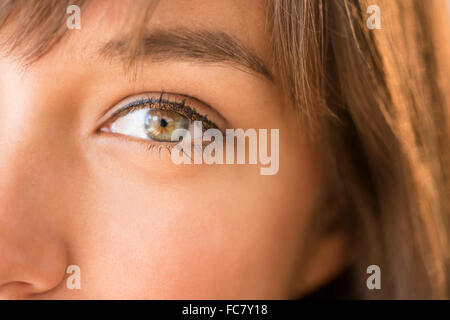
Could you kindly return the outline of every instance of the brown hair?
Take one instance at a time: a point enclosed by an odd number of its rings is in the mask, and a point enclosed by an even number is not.
[[[366,267],[372,264],[380,265],[384,277],[381,297],[414,298],[449,298],[449,170],[450,166],[449,137],[449,85],[444,63],[449,57],[449,26],[444,18],[439,19],[438,15],[445,7],[445,1],[377,1],[383,17],[381,30],[370,30],[366,25],[368,1],[305,1],[269,0],[273,34],[274,61],[278,63],[279,79],[300,112],[301,120],[309,125],[311,132],[322,141],[328,141],[329,156],[336,202],[340,205],[340,214],[329,222],[346,228],[354,243],[358,243],[357,258],[354,268],[356,289],[361,297],[369,293],[364,282]]]
[[[291,100],[303,125],[307,128],[312,140],[320,141],[329,162],[329,176],[333,202],[339,207],[338,214],[330,217],[326,213],[317,217],[327,231],[345,230],[354,245],[354,287],[359,297],[412,298],[446,298],[450,297],[449,229],[450,185],[449,82],[444,64],[450,57],[448,49],[450,27],[441,12],[446,4],[444,0],[377,0],[382,16],[382,30],[370,30],[366,25],[366,9],[371,3],[365,0],[267,0],[268,18],[272,33],[273,61],[276,79]],[[25,0],[0,0],[0,27],[12,28],[7,39],[2,38],[0,46],[26,62],[31,62],[44,54],[65,35],[66,7],[70,4],[87,5],[87,0],[68,1],[54,0],[31,1]],[[380,265],[382,272],[383,286],[380,295],[371,294],[365,286],[366,268],[372,264]],[[148,1],[138,1],[135,6],[145,6],[135,10],[141,14],[135,29],[136,40],[130,50],[135,53],[147,19],[152,12]]]

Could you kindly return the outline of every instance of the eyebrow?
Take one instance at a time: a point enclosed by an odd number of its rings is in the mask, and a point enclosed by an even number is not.
[[[191,61],[205,63],[222,63],[229,64],[242,71],[254,73],[261,75],[267,79],[273,82],[273,76],[258,55],[240,41],[226,33],[221,31],[198,30],[182,29],[178,28],[173,30],[155,30],[144,35],[137,56],[151,57],[152,61],[161,62],[159,61],[178,60]],[[132,39],[126,37],[125,39],[113,40],[106,43],[100,50],[100,55],[108,57],[119,57],[126,60],[131,58],[128,54]]]

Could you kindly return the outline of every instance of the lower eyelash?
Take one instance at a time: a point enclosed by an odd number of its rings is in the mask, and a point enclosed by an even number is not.
[[[157,151],[155,150],[156,148],[158,152],[161,156],[161,151],[165,150],[169,152],[169,154],[170,154],[172,150],[175,145],[176,144],[171,145],[167,144],[166,145],[159,143],[158,144],[152,143],[148,143],[147,147],[147,151]]]
[[[175,145],[175,143],[167,144],[156,143],[158,144],[151,142],[147,144],[147,151],[158,151],[158,152],[161,157],[161,152],[165,150],[166,150],[170,155]],[[201,151],[194,143],[191,147],[191,152],[198,152],[203,153],[204,148],[208,143],[207,144],[206,142],[202,144],[201,149]],[[189,155],[185,153],[186,156],[190,157]]]

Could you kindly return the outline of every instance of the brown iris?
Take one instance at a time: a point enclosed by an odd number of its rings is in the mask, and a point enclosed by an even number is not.
[[[167,110],[151,110],[146,114],[145,123],[145,128],[147,136],[151,139],[155,141],[164,142],[178,142],[178,140],[172,140],[172,136],[173,132],[177,129],[182,129],[189,130],[190,123],[189,119],[182,115],[176,112]]]

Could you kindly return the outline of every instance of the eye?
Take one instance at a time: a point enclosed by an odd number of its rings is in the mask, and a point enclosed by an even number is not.
[[[112,133],[156,142],[173,143],[180,140],[172,141],[172,135],[176,129],[184,129],[188,131],[192,131],[192,123],[195,121],[202,121],[203,130],[214,128],[219,128],[216,124],[209,120],[206,115],[198,113],[193,106],[188,105],[188,103],[195,104],[197,108],[207,109],[192,98],[188,98],[174,95],[160,94],[159,98],[148,95],[142,95],[129,98],[115,106],[105,115],[105,119],[99,131]],[[194,137],[193,132],[190,137]]]

